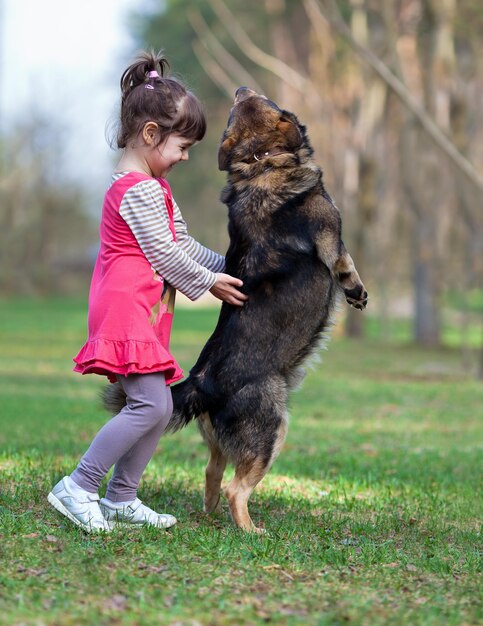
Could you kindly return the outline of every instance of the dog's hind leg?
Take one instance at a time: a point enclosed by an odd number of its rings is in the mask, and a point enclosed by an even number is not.
[[[204,511],[209,514],[219,509],[221,484],[225,468],[228,461],[221,451],[218,445],[212,426],[210,418],[208,414],[203,414],[198,420],[198,424],[202,435],[210,450],[210,458],[205,471],[205,480]]]
[[[268,461],[262,457],[256,457],[251,461],[243,460],[236,465],[235,476],[226,489],[225,494],[228,500],[231,515],[236,525],[244,530],[251,532],[264,533],[264,529],[256,527],[251,519],[248,510],[248,501],[251,494],[255,487],[263,478],[270,468],[273,462],[278,455],[284,441],[287,429],[287,423],[285,419],[280,423],[277,431],[271,455]]]
[[[236,525],[242,529],[251,532],[263,533],[264,530],[255,526],[248,512],[248,500],[253,490],[256,486],[263,478],[268,470],[268,466],[261,458],[256,458],[251,464],[247,465],[246,464],[237,466],[234,477],[226,489],[225,494],[228,500],[231,515]]]
[[[222,480],[225,468],[226,468],[227,460],[218,447],[216,446],[211,448],[211,453],[209,461],[205,471],[205,477],[206,481],[205,485],[204,506],[204,511],[209,514],[215,511],[219,510],[221,485]]]

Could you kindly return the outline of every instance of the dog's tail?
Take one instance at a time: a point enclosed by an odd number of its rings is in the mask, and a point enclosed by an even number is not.
[[[205,402],[203,396],[197,388],[192,378],[188,377],[187,379],[175,385],[171,388],[173,401],[173,414],[167,426],[166,430],[172,432],[176,432],[188,424],[192,420],[196,418],[206,410]]]
[[[107,411],[113,415],[115,415],[121,411],[126,404],[126,395],[122,387],[119,383],[115,383],[106,385],[101,392],[102,404]]]
[[[196,388],[192,379],[189,376],[186,380],[176,385],[171,388],[173,400],[173,413],[165,431],[175,432],[187,425],[191,420],[197,417],[206,410],[202,397]],[[102,401],[105,409],[114,415],[120,412],[126,404],[126,395],[122,387],[119,383],[106,385],[102,392]]]

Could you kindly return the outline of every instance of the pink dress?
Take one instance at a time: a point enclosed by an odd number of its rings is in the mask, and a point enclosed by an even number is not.
[[[111,382],[116,382],[116,375],[141,374],[157,372],[164,372],[167,385],[182,378],[183,372],[170,352],[169,343],[173,316],[175,291],[153,268],[141,249],[131,229],[118,212],[125,192],[135,184],[146,179],[153,180],[141,173],[131,172],[114,182],[106,194],[104,202],[100,230],[101,244],[92,279],[89,297],[88,340],[74,360],[76,364],[73,370],[83,374],[95,373],[107,376]],[[169,185],[163,179],[157,179],[164,192],[169,219],[169,228],[176,242],[176,232],[173,219],[173,202]]]

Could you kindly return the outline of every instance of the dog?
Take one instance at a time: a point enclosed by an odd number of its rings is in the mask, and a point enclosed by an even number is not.
[[[219,169],[227,172],[227,183],[220,198],[228,207],[230,244],[226,256],[226,272],[241,279],[248,299],[242,308],[223,303],[217,325],[186,380],[172,387],[174,411],[167,430],[176,431],[195,419],[211,453],[206,472],[204,511],[209,514],[219,508],[222,478],[228,461],[235,465],[235,475],[225,490],[232,518],[237,526],[247,531],[264,532],[253,523],[248,511],[248,500],[253,490],[266,474],[281,450],[287,431],[287,395],[303,378],[303,364],[315,350],[331,324],[331,318],[339,293],[343,292],[348,303],[358,309],[365,309],[368,299],[367,292],[341,239],[341,219],[339,211],[324,187],[321,170],[313,160],[313,152],[305,128],[293,113],[280,109],[274,102],[246,87],[239,87],[218,152]],[[109,385],[105,403],[115,413],[124,402],[120,385]]]

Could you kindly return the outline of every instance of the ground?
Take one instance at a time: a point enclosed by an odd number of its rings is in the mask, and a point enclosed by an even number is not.
[[[45,503],[49,488],[72,468],[106,418],[97,399],[104,380],[95,376],[82,377],[71,372],[71,359],[85,339],[85,300],[4,300],[0,304],[2,399],[0,426],[0,624],[62,625],[95,624],[239,625],[260,624],[294,625],[379,624],[463,625],[480,623],[479,561],[481,507],[477,479],[481,474],[481,416],[483,385],[461,366],[461,349],[422,350],[411,345],[404,325],[394,322],[388,343],[377,340],[377,321],[369,318],[369,339],[355,342],[335,337],[290,403],[291,422],[287,441],[272,470],[253,495],[250,508],[253,520],[267,529],[267,536],[254,536],[235,529],[226,510],[210,519],[202,513],[203,472],[208,456],[194,425],[175,435],[163,438],[143,480],[139,496],[154,508],[175,514],[180,523],[170,532],[142,529],[92,537],[69,525]],[[177,310],[172,349],[187,369],[215,324],[216,312],[211,309],[181,309]],[[457,344],[453,328],[449,343]]]

